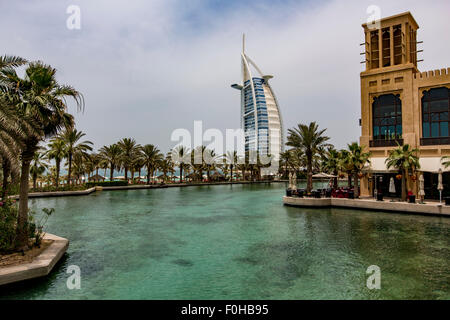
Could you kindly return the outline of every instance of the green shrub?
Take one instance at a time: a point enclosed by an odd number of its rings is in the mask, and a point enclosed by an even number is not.
[[[86,187],[89,188],[96,186],[108,187],[111,186],[126,186],[128,185],[127,181],[104,181],[102,182],[90,182],[86,183]]]
[[[0,213],[0,252],[8,252],[14,249],[16,236],[16,232],[17,212],[18,214],[17,206],[10,201],[5,202],[1,202]]]
[[[0,254],[14,252],[16,241],[16,233],[18,210],[17,203],[14,201],[9,200],[5,202],[0,202]],[[30,240],[33,240],[33,246],[40,247],[45,232],[43,230],[48,217],[54,212],[54,208],[50,209],[44,208],[42,217],[36,222],[35,213],[31,211],[28,215],[29,219],[26,225],[28,235]]]

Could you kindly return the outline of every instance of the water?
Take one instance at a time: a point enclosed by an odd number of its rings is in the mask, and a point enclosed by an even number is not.
[[[31,200],[32,208],[55,207],[56,213],[49,219],[47,231],[67,238],[71,241],[68,253],[48,277],[0,288],[0,297],[6,299],[283,299],[450,299],[450,219],[444,218],[339,209],[304,209],[283,206],[281,199],[285,188],[284,184],[275,183],[260,185],[232,185],[124,191],[106,191],[88,196]],[[368,290],[366,268],[371,265],[378,265],[381,269],[381,290]],[[69,265],[78,265],[81,269],[81,290],[69,290],[66,286]]]

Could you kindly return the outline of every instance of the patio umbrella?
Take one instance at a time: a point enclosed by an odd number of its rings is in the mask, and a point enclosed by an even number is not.
[[[394,179],[392,176],[390,179],[389,189],[389,193],[395,194],[396,192],[395,186]]]
[[[439,168],[438,175],[438,184],[437,189],[439,190],[440,196],[440,204],[442,201],[442,192],[443,188],[442,179],[442,170],[443,169]]]
[[[424,185],[424,179],[423,175],[420,175],[419,180],[419,196],[423,197],[425,196]]]
[[[297,181],[296,172],[293,172],[292,179],[292,185],[293,183],[292,187],[293,187],[292,189],[296,190],[297,188]]]

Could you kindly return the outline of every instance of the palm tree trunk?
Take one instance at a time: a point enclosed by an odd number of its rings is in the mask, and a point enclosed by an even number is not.
[[[233,165],[231,165],[230,168],[231,168],[231,172],[230,181],[233,181]]]
[[[333,178],[333,188],[336,189],[337,189],[338,185],[338,179],[337,175],[338,177],[338,173],[339,172],[335,171],[332,173],[337,177]]]
[[[33,180],[33,191],[35,191],[37,187],[37,174],[35,173],[34,172],[32,176]]]
[[[354,174],[354,196],[355,198],[359,198],[359,181],[358,174],[356,171]]]
[[[402,170],[402,182],[401,180],[402,184],[402,201],[406,201],[406,170]]]
[[[29,184],[30,164],[34,155],[35,145],[30,146],[26,146],[24,151],[22,153],[22,163],[20,181],[19,205],[16,234],[17,238],[16,243],[16,249],[28,249],[28,231],[27,227],[28,219],[28,200]]]
[[[151,171],[149,166],[147,166],[147,185],[150,185],[150,175],[151,175],[150,171]]]
[[[110,165],[111,168],[110,173],[110,181],[113,181],[114,168],[114,164],[112,162]]]
[[[68,158],[68,183],[70,186],[71,182],[71,177],[72,161],[72,155],[73,154],[69,153]]]
[[[350,189],[352,185],[352,181],[351,172],[347,172],[348,182],[348,186]]]
[[[56,188],[60,187],[59,186],[60,169],[60,161],[59,159],[55,161],[56,163]]]
[[[184,165],[180,164],[180,183],[184,182],[183,181],[183,166]]]
[[[311,192],[313,187],[312,178],[312,157],[308,157],[307,160],[307,188],[306,192],[309,193]]]
[[[4,202],[5,201],[7,196],[8,182],[8,177],[9,177],[11,172],[11,168],[9,160],[5,158],[3,158],[3,178],[2,187],[1,198]]]
[[[128,185],[128,168],[126,165],[124,168],[125,170],[125,174],[124,172],[125,176],[125,180],[127,183]]]

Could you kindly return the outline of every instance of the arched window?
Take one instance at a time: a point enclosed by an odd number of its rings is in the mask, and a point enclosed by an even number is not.
[[[396,145],[395,142],[402,138],[402,114],[401,101],[399,95],[387,94],[374,98],[372,114],[373,118],[373,140],[378,141],[378,145],[381,146],[380,141],[387,141],[386,145]]]
[[[424,91],[422,99],[422,135],[424,139],[441,138],[449,138],[449,121],[450,103],[449,105],[450,97],[450,89],[444,87],[439,88],[434,88],[427,91]],[[434,139],[428,141],[434,144],[438,144],[447,143],[443,141],[448,139]]]

